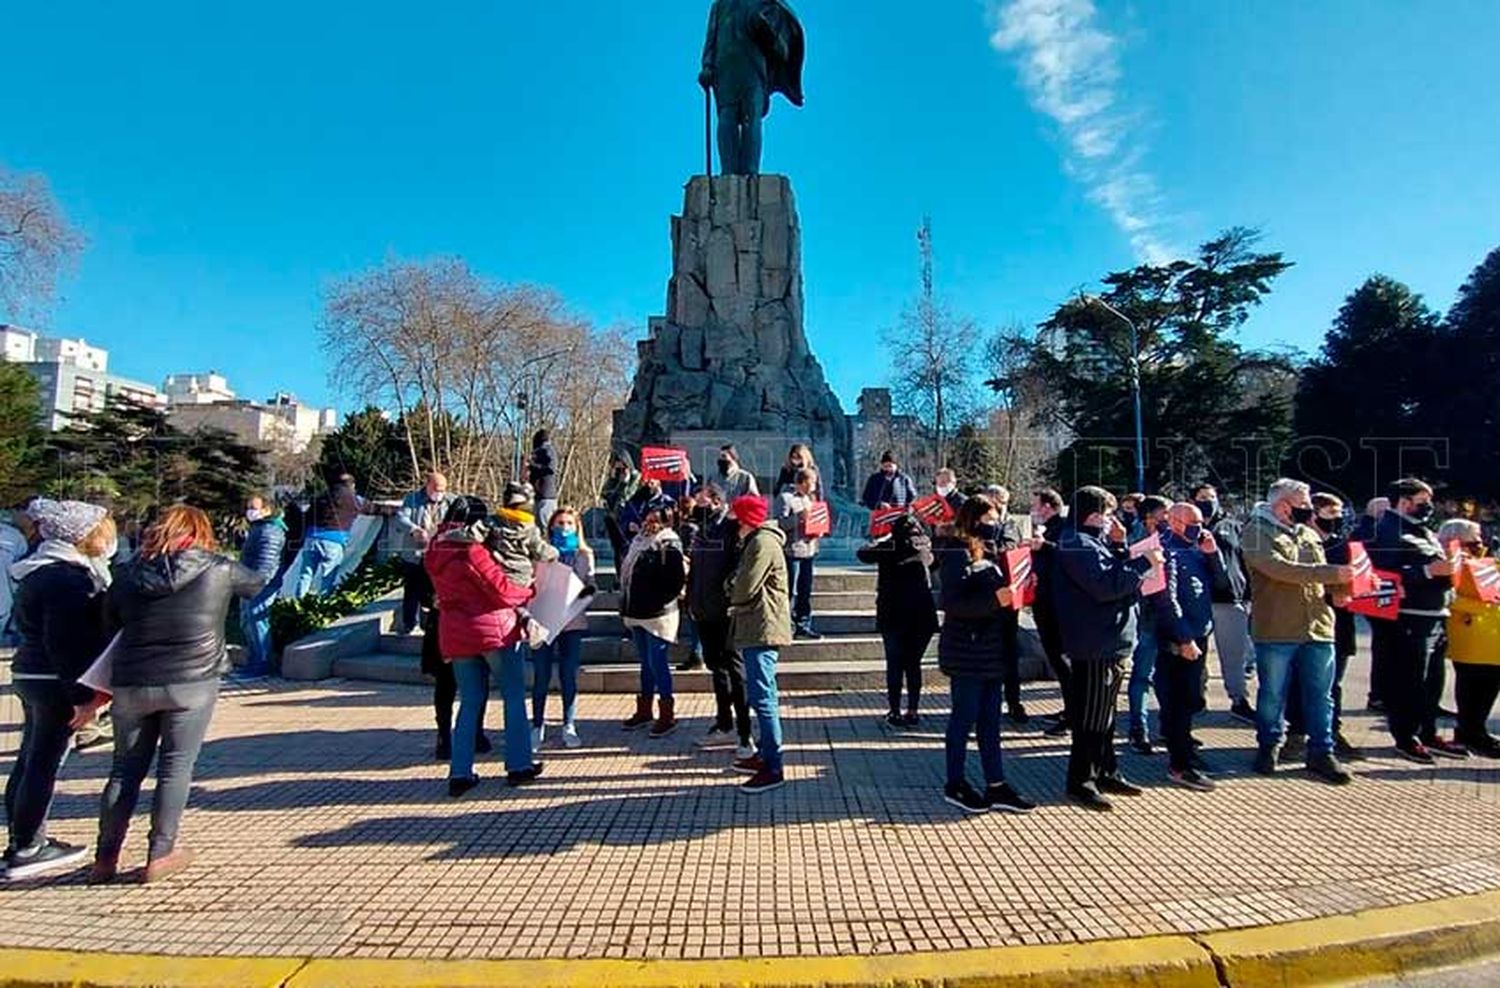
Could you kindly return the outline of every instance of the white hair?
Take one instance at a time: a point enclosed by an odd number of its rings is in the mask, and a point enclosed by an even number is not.
[[[1267,494],[1267,505],[1274,505],[1282,501],[1296,497],[1310,496],[1311,492],[1310,485],[1304,482],[1288,478],[1281,478],[1272,483]]]
[[[1438,531],[1436,537],[1439,543],[1446,544],[1451,541],[1468,542],[1482,539],[1482,531],[1479,524],[1471,520],[1460,518],[1454,518],[1443,522]]]
[[[998,498],[1009,502],[1010,494],[1008,490],[1005,486],[998,484],[991,484],[986,487],[986,495],[992,498]]]

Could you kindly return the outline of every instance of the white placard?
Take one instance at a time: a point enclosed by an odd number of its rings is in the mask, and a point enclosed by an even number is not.
[[[78,683],[98,693],[112,696],[112,671],[114,654],[121,640],[121,634],[117,633],[102,653],[78,679]]]
[[[558,561],[544,561],[536,565],[535,594],[527,608],[533,618],[548,630],[548,644],[573,620],[587,608],[589,598],[582,596],[584,585],[571,566]]]

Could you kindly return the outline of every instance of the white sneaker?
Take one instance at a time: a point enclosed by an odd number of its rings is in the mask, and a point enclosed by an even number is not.
[[[714,726],[698,742],[698,747],[705,749],[727,748],[735,745],[737,737],[733,730],[727,730]]]
[[[582,747],[582,741],[578,734],[575,726],[571,724],[566,724],[563,728],[562,738],[565,747],[571,749],[576,749]]]
[[[736,761],[750,758],[756,755],[756,748],[752,745],[742,745],[736,747],[735,754]]]
[[[532,746],[533,750],[539,750],[542,746],[545,739],[546,733],[545,725],[532,727]]]

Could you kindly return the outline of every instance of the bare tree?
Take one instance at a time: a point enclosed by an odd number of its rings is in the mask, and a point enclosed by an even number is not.
[[[893,398],[901,410],[915,415],[932,429],[935,465],[945,465],[945,439],[950,426],[965,419],[974,406],[973,364],[980,334],[973,320],[955,314],[936,298],[933,283],[932,244],[930,220],[924,219],[918,238],[921,254],[922,290],[915,303],[903,309],[897,325],[883,332],[883,342],[891,353]]]
[[[53,196],[46,180],[39,175],[14,173],[0,166],[0,312],[8,310],[18,314],[44,308],[53,298],[59,276],[69,268],[85,244],[83,237],[68,221]]]

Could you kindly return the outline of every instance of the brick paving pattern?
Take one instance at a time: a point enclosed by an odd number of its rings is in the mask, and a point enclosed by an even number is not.
[[[343,681],[226,689],[201,761],[182,839],[201,853],[196,867],[168,884],[87,887],[79,875],[50,884],[0,887],[0,943],[6,946],[201,954],[507,958],[698,958],[898,952],[1077,941],[1264,924],[1500,888],[1500,764],[1478,760],[1423,768],[1394,760],[1369,715],[1353,714],[1347,730],[1372,752],[1352,787],[1332,789],[1288,770],[1273,780],[1250,775],[1253,732],[1219,712],[1200,718],[1200,732],[1225,784],[1209,795],[1167,787],[1164,756],[1123,755],[1126,773],[1151,788],[1110,815],[1093,815],[1061,800],[1066,743],[1008,729],[1004,741],[1009,780],[1044,805],[1029,817],[964,816],[940,801],[945,681],[932,675],[934,694],[922,729],[895,734],[879,723],[884,698],[869,692],[801,694],[784,697],[788,786],[759,798],[739,794],[724,751],[700,753],[692,742],[706,726],[711,697],[682,696],[679,733],[659,742],[618,730],[629,696],[582,697],[583,750],[566,752],[548,740],[545,777],[534,788],[508,790],[495,755],[480,761],[487,782],[461,801],[446,799],[443,767],[430,761],[433,737],[426,689]],[[65,840],[92,841],[96,800],[110,759],[106,749],[75,756],[65,768],[50,832]],[[7,766],[17,740],[14,705],[6,698],[0,761]],[[148,823],[139,816],[126,852],[140,864]],[[1028,686],[1033,712],[1056,707],[1055,690]],[[498,750],[498,702],[490,713]]]

